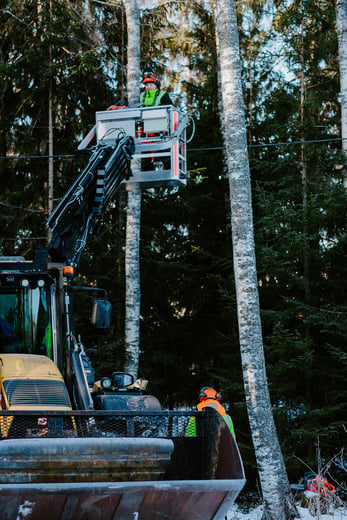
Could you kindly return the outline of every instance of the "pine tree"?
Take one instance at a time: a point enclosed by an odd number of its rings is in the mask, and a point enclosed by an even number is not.
[[[94,120],[95,109],[104,106],[111,95],[102,71],[105,63],[104,49],[90,35],[90,27],[85,28],[82,1],[54,3],[51,12],[48,4],[36,2],[22,4],[8,0],[7,5],[0,13],[3,30],[2,55],[3,86],[1,100],[2,157],[13,155],[26,156],[19,160],[7,159],[2,161],[1,168],[4,204],[3,225],[2,249],[4,253],[15,252],[29,254],[39,245],[46,242],[45,221],[48,209],[48,161],[49,93],[52,92],[56,188],[54,196],[58,200],[82,163],[77,159],[73,162],[62,157],[75,151],[79,139]],[[13,226],[7,212],[10,207]]]
[[[341,404],[341,375],[336,365],[336,351],[342,355],[341,344],[345,307],[343,303],[344,283],[345,269],[338,254],[345,243],[345,199],[341,171],[335,167],[340,161],[335,133],[338,122],[338,102],[337,49],[334,34],[334,10],[329,2],[297,2],[276,16],[276,28],[285,36],[287,52],[298,78],[283,79],[273,87],[266,103],[266,119],[260,115],[252,133],[254,141],[264,146],[251,150],[251,163],[255,193],[255,216],[258,269],[268,370],[279,428],[287,460],[288,470],[292,478],[298,478],[303,465],[292,457],[293,453],[306,459],[310,453],[310,464],[314,465],[316,453],[315,446],[319,435],[322,452],[331,457],[342,442],[341,422],[343,415]],[[288,146],[271,146],[271,142],[288,142]],[[304,140],[306,144],[289,144]],[[315,390],[320,380],[320,391]]]

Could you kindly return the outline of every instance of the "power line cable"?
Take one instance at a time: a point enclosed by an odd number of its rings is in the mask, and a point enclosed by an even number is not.
[[[253,144],[246,146],[249,148],[261,148],[286,146],[303,145],[324,143],[331,142],[341,142],[347,139],[347,138],[330,138],[328,139],[307,140],[303,141],[294,141],[271,143],[265,143]],[[0,160],[9,160],[32,159],[69,158],[82,157],[81,153],[74,154],[67,154],[45,155],[29,155],[7,156],[0,156]],[[225,146],[221,145],[221,146],[210,147],[190,148],[187,149],[188,152],[197,152],[218,151],[225,150]]]
[[[293,141],[273,143],[263,143],[247,145],[248,148],[263,148],[279,146],[305,145],[310,144],[315,144],[327,142],[333,142],[347,140],[347,138],[330,138],[328,139],[307,140],[303,141]],[[194,148],[188,148],[188,152],[204,151],[225,150],[225,146],[218,146],[216,147]]]
[[[40,159],[61,158],[74,158],[82,155],[80,154],[82,153],[74,154],[66,154],[46,155],[19,155],[13,156],[15,155],[9,156],[0,156],[0,159],[10,159],[14,160],[27,159]]]

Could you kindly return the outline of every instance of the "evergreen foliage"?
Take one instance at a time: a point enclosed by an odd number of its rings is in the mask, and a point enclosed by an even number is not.
[[[102,108],[112,101],[110,89],[105,80],[107,62],[106,43],[96,38],[96,28],[85,22],[83,2],[53,2],[51,11],[48,2],[19,2],[7,0],[0,11],[1,25],[3,29],[1,51],[2,86],[1,93],[1,177],[3,210],[1,214],[1,226],[9,230],[2,239],[1,251],[5,254],[15,251],[19,254],[32,252],[38,244],[46,241],[45,221],[47,214],[47,178],[46,169],[48,161],[48,97],[51,89],[53,100],[53,116],[55,188],[55,197],[59,199],[76,174],[76,168],[83,163],[77,160],[70,161],[63,157],[74,152],[81,136],[93,123],[95,110]],[[26,156],[21,160],[3,159],[11,155]],[[11,215],[8,219],[9,208]]]
[[[306,145],[263,147],[259,154],[255,148],[251,153],[254,193],[258,271],[270,390],[278,417],[279,434],[283,441],[283,452],[290,458],[286,463],[292,479],[302,464],[292,454],[304,459],[310,452],[313,464],[318,438],[322,452],[332,455],[343,442],[343,403],[347,400],[341,385],[344,367],[336,363],[336,347],[341,354],[341,345],[346,334],[344,301],[346,273],[341,261],[341,248],[345,242],[346,232],[345,193],[342,182],[341,170],[335,167],[341,163],[338,144],[333,140],[339,127],[339,117],[336,43],[333,6],[326,2],[298,2],[277,16],[277,27],[283,30],[291,68],[298,80],[282,81],[272,87],[270,97],[265,100],[267,118],[260,117],[252,132],[254,142],[283,142],[308,141]],[[339,265],[345,273],[339,272]]]
[[[339,135],[339,82],[333,0],[274,3],[273,31],[264,31],[261,7],[269,17],[264,2],[250,2],[239,14],[253,194],[257,264],[267,370],[277,425],[291,480],[298,478],[304,469],[295,455],[314,467],[318,437],[322,456],[330,458],[344,445],[346,346],[346,195],[343,187]],[[141,276],[142,290],[140,375],[150,380],[149,392],[158,395],[165,405],[194,405],[200,386],[213,385],[221,390],[230,407],[249,478],[253,480],[253,461],[244,402],[236,317],[229,215],[218,110],[216,53],[211,13],[196,2],[177,15],[182,2],[173,2],[142,14],[142,60],[155,66],[165,85],[174,90],[177,106],[184,105],[195,118],[196,130],[188,155],[189,181],[185,190],[147,190],[143,195],[141,241]],[[0,94],[0,253],[33,255],[34,249],[46,241],[48,146],[48,97],[50,87],[53,93],[55,198],[59,199],[86,160],[74,155],[78,142],[94,123],[94,113],[126,95],[126,53],[125,14],[121,5],[94,3],[89,12],[82,0],[53,2],[52,13],[48,2],[4,0],[1,5]],[[91,238],[79,271],[81,284],[93,283],[108,289],[114,312],[112,330],[98,337],[89,325],[90,300],[75,300],[83,342],[90,351],[99,377],[123,367],[124,295],[124,192],[120,192],[114,205],[105,214],[98,237]],[[274,49],[274,41],[283,65],[279,68]]]

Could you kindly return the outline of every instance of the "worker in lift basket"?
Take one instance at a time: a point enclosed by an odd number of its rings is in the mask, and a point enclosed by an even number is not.
[[[160,82],[155,76],[154,72],[148,71],[144,71],[142,80],[143,88],[140,98],[140,105],[144,107],[164,105],[174,105],[168,93],[160,88]]]
[[[200,390],[199,397],[199,401],[200,401],[197,405],[197,410],[202,411],[206,407],[211,407],[215,409],[222,416],[229,428],[229,429],[234,438],[235,434],[233,422],[230,416],[220,402],[222,397],[221,398],[221,394],[214,389],[210,387],[204,387]],[[195,417],[191,417],[188,422],[186,429],[186,435],[191,436],[196,436],[196,424]]]
[[[151,68],[147,67],[143,72],[142,81],[142,85],[140,97],[140,106],[148,108],[151,107],[155,107],[165,105],[174,105],[168,93],[160,88],[160,82]],[[153,158],[146,158],[141,161],[141,170],[144,171],[170,169],[170,162],[165,158],[160,157],[156,158],[152,157]],[[135,137],[144,137],[143,128],[143,121],[138,121],[136,129]],[[121,108],[125,108],[126,104],[126,100],[122,100],[114,105],[112,105],[106,110],[115,110]],[[160,134],[152,133],[147,133],[145,137],[154,137]]]
[[[160,82],[154,73],[151,69],[144,69],[142,80],[143,88],[141,89],[140,102],[140,107],[152,107],[164,105],[174,105],[168,93],[160,88]],[[157,170],[168,169],[170,166],[169,162],[164,158],[153,158],[150,160],[146,159],[142,161],[142,170]],[[157,134],[147,134],[149,138],[155,136]],[[140,132],[138,136],[141,136]]]
[[[145,107],[151,107],[163,105],[174,105],[169,95],[166,91],[161,89],[159,80],[156,76],[153,71],[149,69],[145,69],[143,73],[142,80],[142,85],[140,97],[140,106]],[[107,110],[115,110],[121,108],[125,108],[127,105],[127,101],[122,98],[115,104],[107,108]]]

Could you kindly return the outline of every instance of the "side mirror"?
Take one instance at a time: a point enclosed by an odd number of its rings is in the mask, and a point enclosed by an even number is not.
[[[112,375],[111,382],[112,380],[112,386],[119,389],[125,388],[131,386],[134,382],[134,377],[130,374],[125,373],[121,372],[114,372]]]
[[[91,320],[93,325],[97,328],[102,329],[106,329],[110,327],[111,323],[112,305],[108,300],[95,300],[94,302],[92,314],[92,318]]]

